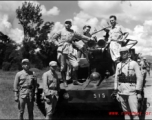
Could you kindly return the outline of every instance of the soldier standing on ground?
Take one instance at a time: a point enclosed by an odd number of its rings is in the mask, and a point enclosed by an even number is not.
[[[58,46],[58,49],[60,49],[60,53],[61,55],[62,53],[60,62],[61,68],[60,67],[61,71],[62,78],[64,82],[64,86],[67,87],[66,77],[65,73],[66,67],[66,60],[68,60],[68,61],[72,67],[72,74],[73,84],[76,85],[82,85],[82,83],[78,82],[77,77],[78,63],[77,56],[74,55],[73,40],[74,42],[75,38],[79,40],[83,40],[87,41],[92,40],[92,39],[83,35],[77,33],[71,29],[72,25],[72,21],[70,20],[65,20],[65,24],[63,25],[66,26],[62,29],[52,37],[53,41],[56,46]],[[60,41],[57,41],[58,37],[62,38],[61,39]]]
[[[54,113],[57,102],[59,97],[58,93],[60,89],[60,85],[57,73],[56,74],[57,68],[57,63],[56,61],[52,61],[49,63],[50,69],[50,70],[44,73],[42,77],[43,83],[43,90],[45,103],[46,115],[46,119],[51,120],[52,118],[53,113]]]
[[[37,89],[37,79],[35,73],[32,71],[30,71],[30,63],[28,59],[23,59],[22,62],[22,66],[23,70],[17,73],[15,77],[14,84],[15,100],[17,103],[18,101],[19,113],[19,119],[22,120],[23,120],[24,110],[25,110],[25,106],[27,103],[27,107],[29,118],[31,120],[33,120],[33,113],[34,103],[34,99],[36,99]]]
[[[128,57],[129,53],[129,52],[128,48],[124,47],[123,46],[120,50],[120,53],[122,60],[121,62],[117,64],[115,78],[114,86],[115,91],[117,94],[117,99],[121,104],[123,111],[124,117],[125,115],[125,120],[129,120],[131,119],[135,120],[139,120],[138,101],[138,100],[140,101],[142,97],[141,95],[142,89],[143,79],[142,74],[139,67],[138,63],[132,60]]]
[[[140,65],[141,63],[141,67],[143,78],[143,87],[145,87],[146,81],[147,71],[147,67],[146,58],[145,57],[141,57],[141,61]]]

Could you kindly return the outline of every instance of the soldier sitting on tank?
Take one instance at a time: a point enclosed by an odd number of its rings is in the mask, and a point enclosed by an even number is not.
[[[131,120],[129,119],[137,120],[137,119],[139,120],[139,116],[138,105],[139,105],[138,100],[139,102],[142,98],[141,94],[142,90],[143,79],[142,74],[139,67],[138,63],[132,60],[128,57],[129,51],[127,47],[123,47],[120,49],[120,53],[122,60],[121,62],[117,64],[115,77],[114,84],[115,93],[117,94],[117,99],[121,104],[123,111],[124,117],[125,115],[125,120]]]
[[[65,27],[55,34],[52,38],[55,45],[58,46],[58,51],[61,51],[57,53],[63,54],[60,56],[62,56],[62,60],[60,61],[61,67],[61,72],[62,78],[64,82],[65,87],[67,87],[68,86],[66,80],[65,70],[66,62],[65,62],[67,59],[72,67],[72,71],[73,83],[75,85],[82,85],[82,83],[78,82],[77,76],[78,62],[77,57],[73,55],[74,50],[73,46],[73,42],[75,39],[76,37],[79,40],[83,40],[87,41],[92,40],[92,39],[83,35],[79,34],[71,29],[72,25],[72,21],[70,20],[66,20],[64,25]],[[62,38],[61,39],[60,41],[57,41],[58,37]]]

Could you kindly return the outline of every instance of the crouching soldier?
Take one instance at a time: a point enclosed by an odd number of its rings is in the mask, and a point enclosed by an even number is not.
[[[43,83],[43,87],[44,97],[45,103],[46,115],[46,119],[50,119],[48,120],[52,119],[52,116],[55,110],[55,109],[59,95],[58,97],[58,93],[60,89],[58,75],[56,74],[57,68],[57,62],[53,61],[52,60],[49,64],[50,68],[50,70],[44,73],[42,77]]]
[[[142,74],[139,67],[138,63],[132,60],[128,57],[129,53],[128,48],[124,47],[123,46],[120,50],[120,53],[122,60],[121,62],[117,64],[116,70],[115,81],[115,88],[114,88],[117,93],[117,99],[121,104],[123,111],[124,117],[125,115],[125,120],[129,120],[131,119],[135,120],[139,119],[139,113],[138,108],[139,102],[142,98],[141,94],[142,90],[143,79]]]
[[[28,59],[23,59],[22,62],[22,66],[23,70],[17,73],[15,77],[14,84],[15,100],[17,103],[18,101],[19,113],[19,119],[22,120],[23,120],[23,118],[25,106],[27,103],[27,107],[29,118],[31,120],[33,120],[33,113],[34,103],[34,99],[36,99],[37,87],[37,80],[36,76],[34,72],[30,70],[30,63]]]

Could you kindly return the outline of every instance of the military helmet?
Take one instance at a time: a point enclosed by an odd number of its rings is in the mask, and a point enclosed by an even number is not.
[[[101,77],[100,73],[96,72],[92,72],[94,73],[91,73],[90,78],[91,81],[98,81],[102,78]]]

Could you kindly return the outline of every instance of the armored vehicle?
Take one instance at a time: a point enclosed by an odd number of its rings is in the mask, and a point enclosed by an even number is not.
[[[115,111],[121,111],[121,109],[120,105],[117,101],[112,95],[114,88],[114,80],[115,64],[112,60],[109,51],[108,47],[106,45],[106,41],[101,39],[96,43],[88,43],[88,61],[84,58],[80,59],[80,61],[85,61],[88,65],[80,64],[79,68],[78,73],[79,82],[82,82],[84,84],[82,86],[78,85],[73,85],[73,84],[69,82],[68,87],[64,87],[63,83],[60,84],[61,89],[57,109],[61,111],[70,111],[81,110],[86,111],[91,110],[96,111],[94,110]],[[137,56],[134,49],[130,49],[130,57],[135,60],[137,59]],[[129,40],[125,43],[127,44]]]

